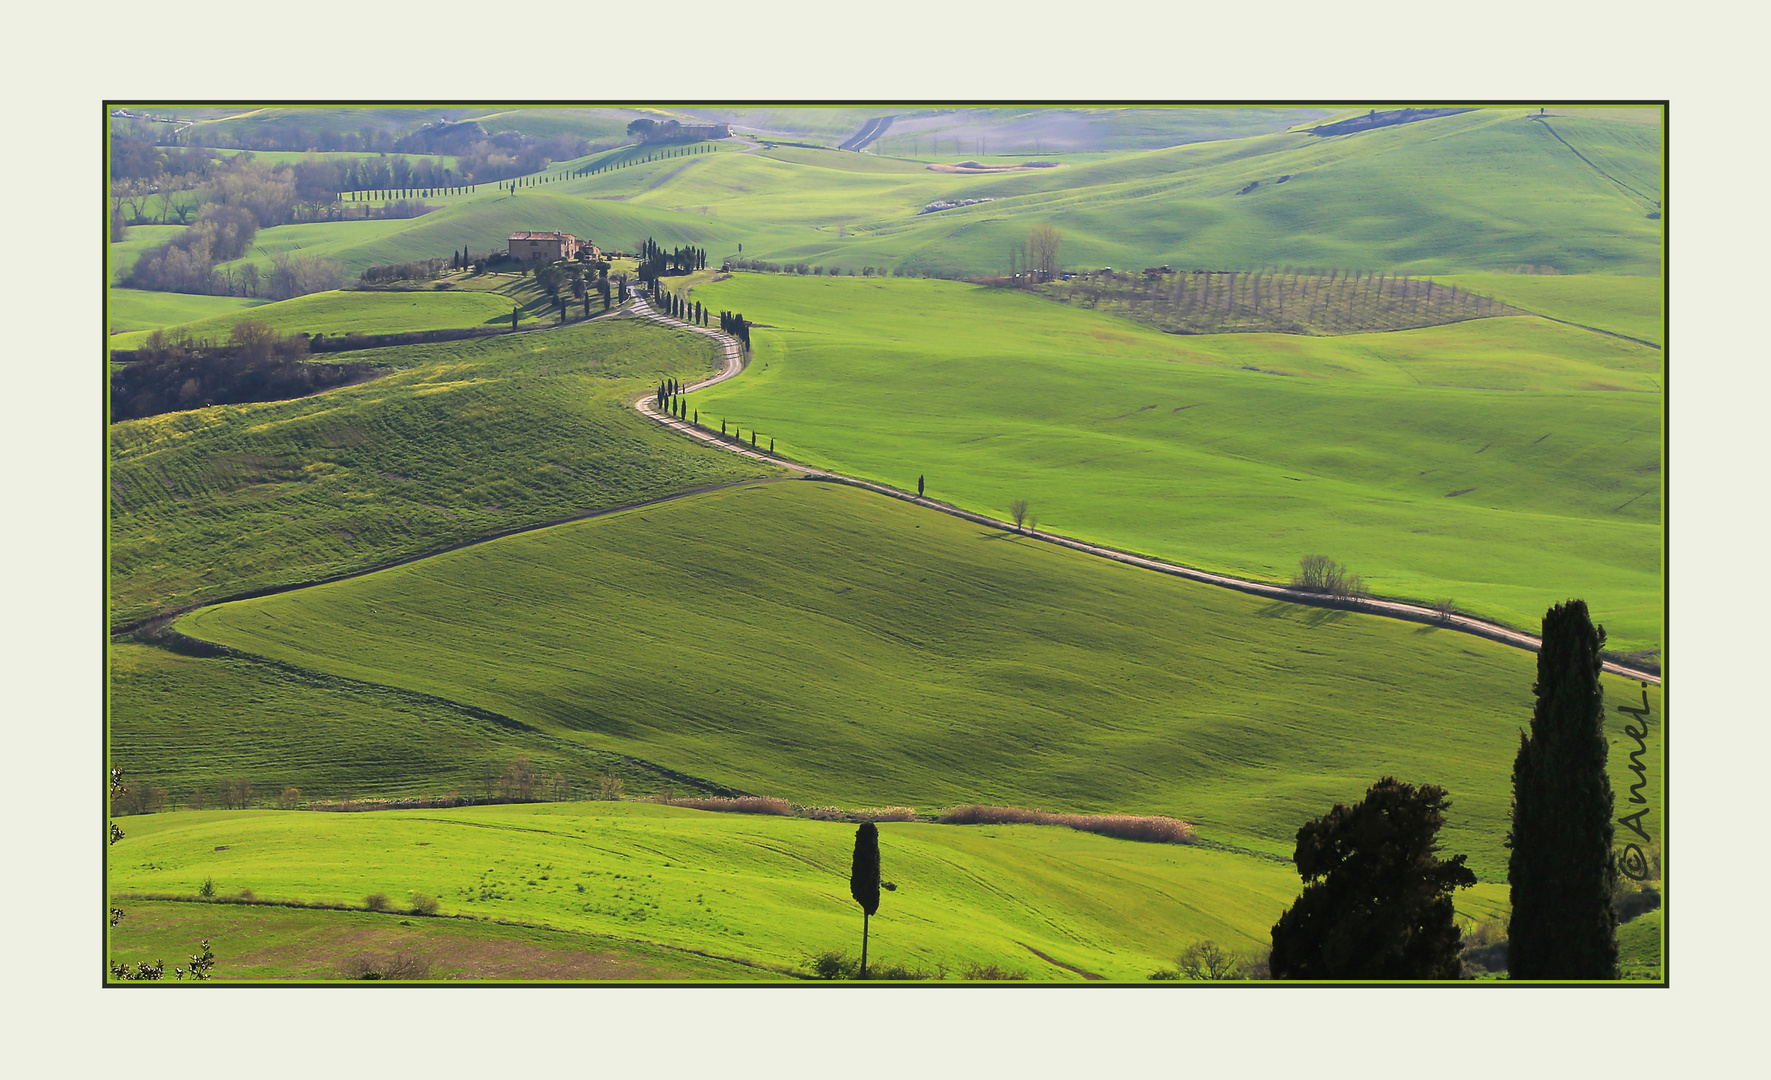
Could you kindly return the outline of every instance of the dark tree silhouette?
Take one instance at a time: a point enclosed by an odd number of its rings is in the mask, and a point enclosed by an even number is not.
[[[878,909],[880,901],[881,875],[877,826],[868,821],[859,826],[856,835],[851,874],[850,888],[852,896],[864,911],[864,925],[860,972],[860,979],[867,978],[867,948],[869,919]]]
[[[1460,935],[1453,918],[1452,890],[1476,883],[1461,854],[1447,861],[1438,858],[1435,838],[1450,804],[1444,789],[1431,785],[1415,787],[1386,776],[1368,790],[1364,800],[1353,808],[1337,803],[1327,816],[1306,823],[1298,832],[1294,861],[1307,887],[1272,929],[1271,973],[1274,979],[1455,979],[1460,975]]]
[[[918,482],[918,496],[920,497],[924,496],[925,486],[924,476],[919,475]]]
[[[1607,772],[1608,749],[1604,733],[1600,652],[1607,637],[1602,627],[1594,627],[1584,601],[1572,600],[1549,609],[1544,618],[1530,734],[1523,733],[1514,768],[1512,826],[1508,839],[1512,911],[1509,924],[1508,967],[1510,979],[1616,979],[1617,951],[1612,893],[1616,881],[1612,816],[1614,802]]]

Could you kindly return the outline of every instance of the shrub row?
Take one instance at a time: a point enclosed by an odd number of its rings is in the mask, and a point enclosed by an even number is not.
[[[950,808],[936,820],[942,824],[1013,824],[1060,825],[1081,831],[1137,841],[1157,843],[1190,844],[1196,839],[1191,825],[1177,819],[1153,816],[1063,814],[1023,808],[975,805]]]
[[[732,798],[711,797],[705,798],[667,798],[659,800],[667,805],[717,812],[760,814],[791,816],[794,810],[787,801],[777,798],[754,796],[743,796]]]
[[[894,806],[853,809],[853,810],[836,807],[801,807],[796,810],[799,816],[822,821],[838,821],[855,823],[868,822],[906,822],[918,820],[916,811],[911,807]]]

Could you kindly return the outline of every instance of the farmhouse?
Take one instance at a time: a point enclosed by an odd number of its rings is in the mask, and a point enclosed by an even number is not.
[[[509,237],[509,254],[512,258],[524,261],[556,261],[573,258],[584,244],[571,234],[555,232],[516,232]]]

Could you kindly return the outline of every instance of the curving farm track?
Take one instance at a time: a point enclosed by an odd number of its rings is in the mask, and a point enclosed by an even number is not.
[[[1378,599],[1339,600],[1283,586],[1251,581],[1139,556],[1047,532],[1021,530],[1036,539],[1130,565],[1270,599],[1316,606],[1327,606],[1444,627],[1533,652],[1542,646],[1539,637],[1463,615],[1442,616],[1434,609],[1399,601]],[[790,462],[660,412],[650,393],[634,403],[637,410],[654,421],[721,449],[772,463],[801,474],[805,478],[855,486],[977,523],[1007,531],[1017,531],[1013,524],[883,485]],[[619,317],[634,317],[702,334],[721,344],[724,364],[721,372],[684,388],[690,392],[734,377],[746,366],[737,340],[720,331],[688,324],[653,311],[643,295],[637,295]],[[1659,686],[1661,676],[1607,660],[1603,667],[1612,673]]]

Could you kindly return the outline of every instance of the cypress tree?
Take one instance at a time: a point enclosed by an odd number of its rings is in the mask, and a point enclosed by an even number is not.
[[[869,919],[878,909],[880,901],[881,874],[877,827],[871,822],[861,824],[857,831],[852,862],[850,888],[852,896],[864,911],[864,927],[860,974],[861,979],[867,979],[867,943]]]
[[[1604,629],[1593,625],[1584,601],[1574,599],[1549,609],[1544,618],[1530,734],[1522,733],[1514,768],[1512,826],[1507,839],[1512,910],[1509,925],[1508,967],[1510,979],[1616,979],[1617,949],[1612,894],[1616,879],[1612,826],[1613,794],[1608,780],[1600,653],[1606,638]]]

